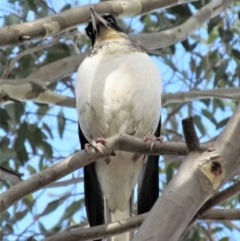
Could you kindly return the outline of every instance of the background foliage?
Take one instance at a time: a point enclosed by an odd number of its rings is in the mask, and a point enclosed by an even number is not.
[[[198,90],[239,86],[240,72],[240,46],[239,42],[240,24],[239,1],[235,1],[228,10],[210,21],[185,41],[158,51],[152,57],[161,70],[165,93]],[[50,166],[73,153],[79,149],[77,130],[77,117],[74,109],[29,102],[27,103],[15,103],[0,107],[0,164],[23,174],[23,179]],[[25,240],[32,236],[37,240],[57,232],[87,225],[83,200],[82,169],[63,179],[72,180],[72,184],[53,188],[46,188],[28,196],[13,206],[0,217],[0,237],[4,240]],[[208,141],[219,135],[235,109],[236,103],[231,100],[209,99],[168,105],[162,109],[162,135],[166,140],[183,140],[180,120],[190,115],[193,116],[201,142]],[[36,40],[18,47],[0,48],[0,73],[2,74],[12,59],[16,57],[19,52],[41,45],[47,45],[47,47],[24,56],[17,62],[8,78],[16,79],[25,77],[40,67],[65,57],[76,54],[79,50],[85,53],[90,47],[83,30],[83,25],[78,28],[60,35],[42,40]],[[41,18],[75,6],[90,3],[86,1],[68,1],[2,0],[0,8],[0,23],[1,27]],[[177,26],[182,23],[205,4],[210,1],[205,0],[157,11],[147,15],[119,21],[125,31],[134,33],[159,31]],[[198,221],[184,240],[218,240],[223,241],[240,239],[237,233],[240,229],[239,223],[231,222],[217,223]],[[162,191],[176,171],[183,157],[162,156],[159,171]],[[75,74],[59,80],[49,88],[62,94],[74,97],[74,90]],[[221,204],[221,208],[237,208],[240,196],[237,195]],[[9,188],[14,184],[4,181],[0,181],[1,192]]]

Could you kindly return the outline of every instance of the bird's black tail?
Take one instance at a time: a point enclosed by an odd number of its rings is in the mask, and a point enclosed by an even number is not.
[[[95,167],[95,163],[92,163],[84,167],[84,183],[85,203],[87,216],[90,226],[95,226],[104,224],[104,209],[103,194],[98,180],[96,171]],[[84,145],[88,142],[84,136],[81,130],[80,125],[78,125],[78,131],[81,149],[81,150],[84,149]],[[94,240],[96,241],[100,241],[103,239],[98,239],[100,240]]]

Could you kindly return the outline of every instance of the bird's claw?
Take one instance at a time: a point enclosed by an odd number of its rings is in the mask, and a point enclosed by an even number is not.
[[[109,143],[103,138],[97,138],[96,140],[90,143],[85,144],[84,149],[85,147],[85,149],[89,154],[89,147],[92,147],[95,151],[99,151],[104,157],[104,154],[102,150],[98,147],[97,146],[96,144],[98,143],[102,143],[100,144],[105,145]]]
[[[164,138],[160,136],[158,137],[155,136],[151,137],[146,136],[143,138],[144,142],[148,142],[146,141],[151,140],[152,141],[150,149],[152,151],[154,146],[156,142],[157,141],[158,141],[162,144],[164,139],[162,139]]]
[[[105,155],[102,150],[98,147],[97,146],[97,145],[95,144],[100,143],[105,146],[107,144],[108,144],[107,140],[106,140],[103,138],[97,138],[96,140],[90,143],[85,144],[85,146],[84,146],[86,151],[89,153],[89,147],[92,147],[95,151],[99,151],[103,156],[104,157],[104,161],[105,161],[107,165],[111,164],[111,160],[110,160],[109,156],[105,156]],[[113,156],[116,156],[116,154],[113,150],[112,153],[109,155]]]

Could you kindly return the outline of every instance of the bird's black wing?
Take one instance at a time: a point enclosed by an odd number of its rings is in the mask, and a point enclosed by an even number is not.
[[[92,163],[84,167],[84,182],[85,202],[87,215],[90,226],[95,226],[99,225],[104,224],[104,209],[103,194],[98,180],[96,171],[95,166],[95,162]],[[84,145],[88,142],[84,136],[82,132],[79,123],[78,125],[78,131],[81,148],[82,149],[84,149]]]
[[[148,156],[148,159],[145,165],[145,167],[143,171],[144,172],[142,178],[139,188],[138,197],[138,214],[141,214],[150,211],[150,210],[159,196],[159,169],[158,165],[159,161],[159,156],[155,156],[151,155],[152,156]],[[154,136],[159,137],[160,136],[161,126],[161,117],[157,128],[157,129]]]

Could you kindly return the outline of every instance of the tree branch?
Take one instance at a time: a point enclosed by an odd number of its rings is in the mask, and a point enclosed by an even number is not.
[[[240,157],[239,153],[240,147],[240,104],[229,121],[225,129],[219,137],[216,142],[215,148],[210,148],[201,154],[194,152],[190,153],[181,166],[178,172],[173,178],[167,186],[162,195],[155,204],[146,220],[140,228],[133,240],[141,241],[148,240],[159,240],[159,236],[163,240],[174,241],[180,238],[197,212],[205,202],[207,200],[226,182],[230,180],[239,172],[240,162]]]
[[[240,209],[211,209],[213,210],[209,210],[198,216],[198,219],[202,220],[215,221],[213,222],[220,221],[233,221],[240,220]]]
[[[84,166],[89,164],[98,159],[103,157],[100,152],[95,153],[94,149],[90,149],[88,154],[85,150],[76,153],[71,156],[39,173],[34,175],[28,179],[16,185],[0,195],[0,212],[2,212],[12,205],[14,203],[22,198],[27,195],[34,192],[59,179]],[[110,155],[115,151],[125,151],[135,153],[147,154],[154,155],[163,154],[176,155],[186,155],[187,151],[185,143],[181,142],[170,142],[156,143],[150,152],[151,142],[145,142],[140,138],[139,138],[125,134],[123,135],[116,135],[107,139],[109,145],[105,146],[98,144],[105,156]],[[207,149],[209,145],[201,145],[201,149],[202,151]]]
[[[109,13],[119,17],[119,18],[128,17],[134,16],[142,14],[146,14],[155,10],[189,2],[193,2],[195,0],[173,0],[169,1],[165,0],[156,0],[153,2],[146,0],[135,0],[134,2],[130,1],[115,1],[101,2],[97,4],[90,4],[66,10],[60,13],[30,22],[8,26],[0,30],[0,47],[13,46],[19,45],[27,41],[36,39],[49,37],[62,32],[73,28],[79,25],[88,21],[90,16],[89,8],[91,7],[99,13]]]
[[[19,173],[14,171],[2,166],[0,166],[0,178],[1,180],[10,181],[14,183],[18,183],[22,181],[21,179],[21,175],[23,175]]]
[[[218,193],[211,198],[203,205],[199,211],[200,214],[210,209],[226,200],[235,195],[239,194],[240,192],[240,182],[238,182],[227,188],[221,192]],[[198,219],[198,216],[197,217]]]
[[[70,98],[56,93],[46,88],[45,86],[35,82],[28,82],[30,83],[16,85],[6,84],[0,85],[0,104],[7,104],[11,103],[15,100],[16,101],[22,101],[31,100],[35,102],[42,103],[49,103],[67,107],[71,107],[75,102],[75,98]]]
[[[94,240],[98,238],[104,238],[109,236],[118,234],[137,229],[143,222],[147,217],[149,213],[144,213],[146,214],[139,215],[135,217],[115,222],[105,225],[101,225],[94,227],[63,232],[52,235],[43,241],[65,241],[63,240],[73,241]],[[228,210],[217,209],[213,209],[206,212],[199,217],[199,220],[214,221],[214,222],[219,221],[240,220],[240,209]]]
[[[216,194],[207,201],[201,208],[198,212],[193,218],[190,222],[187,227],[184,231],[181,237],[184,237],[187,233],[195,221],[200,218],[207,212],[212,208],[217,205],[237,194],[240,193],[240,182],[238,182],[236,183],[222,191]]]
[[[211,98],[225,99],[223,98],[235,100],[240,100],[240,87],[231,87],[229,88],[221,88],[210,90],[192,91],[176,93],[167,93],[162,95],[162,105],[165,106],[170,103],[181,103],[195,100]]]

